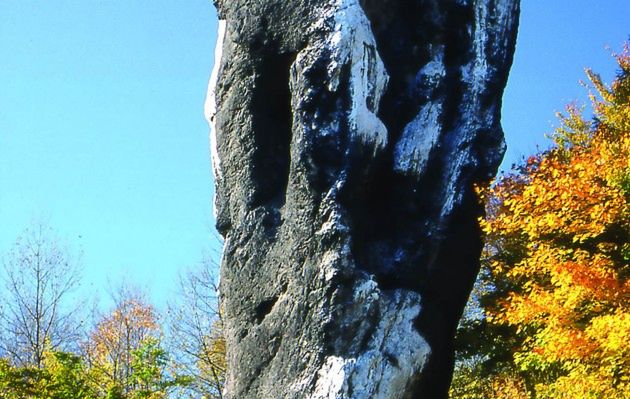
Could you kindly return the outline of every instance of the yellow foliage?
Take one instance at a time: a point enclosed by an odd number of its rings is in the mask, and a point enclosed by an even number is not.
[[[630,53],[627,49],[617,57],[622,72],[609,89],[593,72],[587,72],[598,96],[591,94],[596,123],[587,123],[575,107],[569,107],[567,115],[561,117],[563,124],[554,137],[557,146],[546,152],[530,158],[520,172],[503,177],[495,186],[482,193],[489,200],[488,219],[481,223],[489,243],[486,255],[490,260],[489,267],[494,279],[511,288],[502,299],[487,309],[488,322],[498,325],[511,325],[527,337],[514,355],[516,365],[523,371],[542,372],[553,369],[558,377],[535,384],[537,398],[578,398],[623,397],[628,394],[630,374],[630,295],[629,273],[630,197]]]
[[[102,390],[119,386],[126,394],[130,389],[132,370],[133,352],[137,350],[150,339],[155,338],[160,332],[157,313],[151,304],[145,303],[138,295],[130,295],[121,299],[114,310],[100,320],[84,344],[84,351],[89,363],[93,377]]]

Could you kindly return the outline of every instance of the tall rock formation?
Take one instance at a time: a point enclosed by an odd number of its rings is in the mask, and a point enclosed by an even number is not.
[[[445,398],[452,372],[454,331],[479,267],[481,244],[477,218],[482,213],[472,186],[493,176],[505,150],[500,120],[501,97],[513,56],[519,9],[519,0],[216,0],[220,25],[216,62],[205,112],[212,126],[213,167],[215,172],[217,228],[225,239],[220,286],[228,351],[227,398],[317,398]]]

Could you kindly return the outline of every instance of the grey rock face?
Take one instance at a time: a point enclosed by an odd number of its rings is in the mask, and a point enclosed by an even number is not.
[[[380,398],[445,398],[453,367],[452,343],[455,329],[479,266],[481,245],[477,218],[481,213],[472,185],[493,176],[505,150],[500,122],[501,97],[513,55],[519,9],[518,0],[220,0],[215,2],[221,19],[217,58],[206,109],[212,128],[213,164],[215,170],[217,227],[225,239],[220,285],[228,350],[227,398],[309,398],[313,399]]]

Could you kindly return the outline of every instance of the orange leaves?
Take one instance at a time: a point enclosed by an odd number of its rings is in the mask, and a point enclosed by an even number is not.
[[[486,397],[497,399],[530,399],[526,393],[525,383],[521,380],[512,376],[499,376],[490,380],[491,390]]]
[[[93,354],[97,359],[106,359],[120,356],[120,352],[130,349],[125,346],[138,346],[140,342],[147,337],[156,333],[159,329],[157,322],[157,316],[152,306],[143,302],[140,298],[134,297],[130,297],[122,300],[114,311],[109,315],[104,317],[97,325],[91,336],[90,340],[94,351]]]
[[[562,126],[553,137],[556,147],[531,158],[514,173],[503,177],[491,188],[483,192],[487,202],[488,216],[482,225],[487,241],[485,256],[495,286],[499,287],[497,297],[486,309],[489,324],[514,326],[523,338],[513,357],[521,370],[554,370],[554,378],[544,377],[536,386],[536,392],[545,397],[596,397],[622,392],[630,377],[628,343],[630,339],[630,284],[628,280],[628,243],[630,239],[630,80],[630,57],[627,50],[618,57],[622,73],[609,90],[593,72],[589,76],[601,100],[593,97],[596,122],[585,122],[576,106],[568,107],[568,115],[561,115]]]
[[[608,184],[612,176],[622,165],[618,165],[614,170],[607,170],[615,165],[598,166],[596,159],[602,160],[597,154],[578,154],[573,156],[570,163],[566,164],[555,158],[555,154],[551,152],[540,164],[538,168],[529,174],[529,182],[520,195],[503,202],[507,212],[495,220],[491,220],[489,224],[491,230],[495,226],[508,231],[523,230],[531,239],[539,239],[549,235],[567,234],[572,236],[575,241],[583,242],[603,234],[607,225],[622,220],[624,210],[627,206],[621,189]],[[499,182],[498,190],[504,189]]]

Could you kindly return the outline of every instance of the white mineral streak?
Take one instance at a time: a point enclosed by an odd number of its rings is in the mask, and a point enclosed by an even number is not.
[[[308,399],[396,399],[403,398],[408,384],[416,374],[420,372],[427,361],[430,351],[428,344],[418,333],[412,323],[420,311],[420,296],[414,292],[399,290],[384,295],[373,280],[367,280],[355,286],[354,301],[368,307],[378,303],[379,313],[379,323],[373,332],[367,348],[358,357],[346,358],[330,355],[318,372],[315,389]]]
[[[207,91],[206,100],[204,106],[204,115],[210,126],[210,148],[213,174],[215,186],[215,192],[213,200],[213,212],[215,219],[217,216],[217,205],[216,186],[218,181],[222,176],[219,156],[217,149],[216,114],[217,113],[216,92],[218,77],[222,60],[223,46],[227,24],[225,20],[219,20],[218,26],[217,39],[215,50],[214,63],[209,82]]]
[[[375,153],[387,145],[387,129],[377,115],[381,98],[385,90],[389,78],[384,65],[378,53],[376,41],[369,22],[358,0],[337,0],[333,6],[323,18],[322,23],[332,20],[334,27],[325,40],[325,47],[332,52],[332,60],[328,67],[329,80],[328,87],[331,92],[338,89],[342,73],[345,66],[350,65],[349,89],[351,101],[349,115],[350,135],[361,140],[366,144],[373,146]]]
[[[318,378],[315,392],[310,398],[325,399],[335,399],[340,397],[339,395],[343,390],[347,391],[347,382],[346,375],[355,361],[354,359],[344,359],[340,357],[331,356],[326,359],[326,363],[323,365],[318,374]]]
[[[428,162],[431,151],[437,142],[441,132],[441,125],[439,120],[442,110],[442,103],[437,103],[429,102],[421,108],[414,120],[405,126],[401,138],[396,144],[394,151],[394,169],[399,172],[409,175],[421,175],[425,169]]]
[[[489,83],[489,72],[494,68],[496,63],[500,64],[503,60],[496,59],[497,55],[492,55],[488,47],[507,48],[509,36],[504,33],[509,30],[516,15],[515,10],[516,2],[509,0],[497,1],[495,7],[488,7],[485,1],[477,0],[474,5],[475,13],[475,22],[473,34],[473,51],[475,56],[471,62],[461,68],[462,78],[467,87],[463,101],[465,113],[462,113],[461,120],[466,123],[458,125],[455,129],[465,133],[471,138],[475,136],[480,129],[492,127],[495,111],[492,107],[485,109],[480,102],[480,95],[486,88]],[[442,219],[451,213],[456,204],[462,201],[462,192],[454,183],[460,180],[454,173],[459,174],[466,163],[471,162],[472,155],[469,146],[462,146],[452,162],[451,170],[453,175],[448,179],[449,183],[445,190],[446,195],[441,212]],[[496,43],[497,38],[501,38],[504,43]],[[490,25],[496,26],[496,30],[490,26],[488,21],[494,21]]]
[[[454,129],[460,132],[460,137],[469,136],[463,143],[472,139],[477,133],[479,129],[491,127],[494,114],[491,109],[484,111],[480,101],[480,94],[485,90],[488,83],[488,75],[490,66],[487,57],[487,48],[489,41],[488,20],[495,17],[497,21],[509,21],[510,17],[505,15],[507,11],[506,2],[499,1],[493,12],[496,16],[488,15],[489,7],[481,1],[476,1],[474,5],[475,18],[473,34],[473,48],[474,56],[471,62],[461,67],[462,79],[467,87],[462,102],[460,122]],[[441,212],[441,218],[445,219],[452,211],[457,203],[461,202],[463,193],[456,185],[463,166],[471,160],[470,147],[464,144],[454,156],[451,165],[451,172],[446,189]],[[492,35],[498,37],[506,35]]]
[[[474,61],[464,66],[462,73],[465,79],[470,86],[470,95],[469,99],[475,101],[475,108],[479,108],[479,99],[478,94],[482,92],[487,84],[488,72],[488,62],[485,51],[488,43],[488,30],[487,23],[489,16],[487,15],[488,11],[488,6],[478,2],[475,6],[475,20],[473,46],[473,50],[475,54]]]
[[[224,41],[227,24],[225,20],[219,20],[217,38],[215,49],[214,63],[209,82],[204,109],[204,115],[210,126],[210,145],[212,164],[213,175],[216,183],[217,178],[221,178],[221,172],[220,161],[217,150],[216,129],[216,114],[217,110],[216,95],[216,90],[219,72],[222,60],[223,45]]]
[[[394,149],[394,170],[407,175],[421,175],[424,171],[428,162],[431,151],[436,145],[441,134],[441,125],[440,116],[442,112],[442,103],[438,101],[428,101],[419,111],[415,118],[406,125],[401,136]],[[441,48],[429,63],[422,68],[417,75],[417,79],[424,81],[433,87],[437,86],[446,74],[443,58],[443,48]]]

